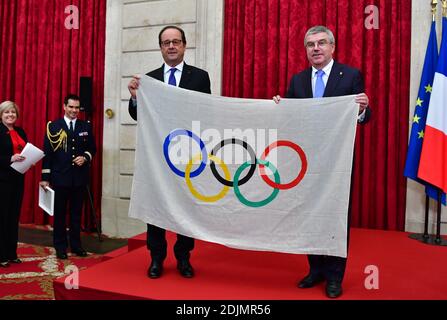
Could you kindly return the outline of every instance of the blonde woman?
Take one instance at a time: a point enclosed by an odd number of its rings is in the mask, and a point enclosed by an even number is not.
[[[9,101],[5,101],[0,104],[0,116],[1,120],[0,129],[0,223],[0,267],[9,267],[10,263],[21,263],[17,256],[18,227],[24,188],[24,176],[10,167],[11,163],[26,160],[20,154],[27,142],[26,134],[22,128],[15,126],[15,123],[19,117],[19,107],[13,102]]]

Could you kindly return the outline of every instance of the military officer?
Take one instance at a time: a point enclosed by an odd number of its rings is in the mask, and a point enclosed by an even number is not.
[[[64,117],[53,122],[48,122],[44,143],[44,149],[45,155],[42,166],[42,180],[39,185],[44,188],[51,185],[55,192],[53,244],[56,251],[57,259],[68,259],[67,253],[68,243],[73,254],[82,257],[87,256],[87,252],[82,248],[80,237],[81,214],[84,196],[89,179],[89,167],[96,150],[95,144],[90,124],[77,118],[80,111],[80,98],[76,95],[70,94],[64,98]],[[67,240],[66,223],[66,212],[68,203],[70,220],[69,233],[69,241]]]

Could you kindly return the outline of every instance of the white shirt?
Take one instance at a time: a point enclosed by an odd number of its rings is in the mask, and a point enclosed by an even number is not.
[[[75,130],[75,124],[77,119],[75,119],[73,120],[65,116],[64,115],[64,119],[66,123],[68,128],[70,129],[70,122],[74,123],[73,124],[73,133]]]
[[[176,66],[173,66],[177,69],[174,74],[174,75],[176,79],[176,86],[178,87],[180,82],[183,69],[184,65],[184,61],[181,62],[181,63]],[[169,70],[174,67],[169,66],[165,63],[164,66],[164,82],[168,84],[171,71]]]
[[[326,87],[330,73],[332,69],[334,62],[333,58],[323,69],[320,70],[324,71],[324,75],[322,77],[325,87]],[[315,90],[315,86],[317,77],[317,71],[319,70],[312,66],[312,91],[314,95]]]

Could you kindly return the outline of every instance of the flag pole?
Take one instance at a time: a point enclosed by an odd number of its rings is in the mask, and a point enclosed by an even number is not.
[[[425,214],[424,227],[424,232],[421,239],[423,242],[427,242],[428,241],[430,237],[428,233],[429,212],[429,204],[430,198],[427,194],[426,196]]]
[[[428,233],[429,212],[429,210],[430,196],[426,195],[425,204],[425,209],[424,226],[424,230],[423,234],[417,233],[410,234],[408,237],[412,239],[421,241],[422,242],[427,243],[431,242],[431,239],[429,234]]]
[[[421,240],[426,243],[426,242],[430,241],[430,237],[428,233],[429,212],[429,203],[430,199],[428,195],[426,195],[425,217],[424,226],[424,233]],[[436,20],[436,14],[437,10],[438,0],[432,0],[431,7],[432,5],[432,21],[435,22]],[[438,205],[442,199],[439,196],[439,190],[438,193]]]
[[[429,240],[424,242],[429,244],[441,246],[447,246],[447,240],[442,239],[441,236],[441,218],[442,200],[442,196],[443,192],[440,190],[438,190],[437,214],[436,236],[431,236]]]
[[[442,205],[441,207],[442,201],[442,191],[440,190],[438,190],[438,195],[437,214],[437,227],[436,236],[434,240],[434,242],[436,245],[447,246],[447,241],[441,238],[441,213]]]

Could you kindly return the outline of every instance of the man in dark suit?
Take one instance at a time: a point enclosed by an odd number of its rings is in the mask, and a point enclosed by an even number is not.
[[[182,88],[205,93],[211,93],[209,76],[207,72],[201,69],[186,64],[183,60],[186,47],[186,39],[184,31],[180,28],[175,26],[167,26],[160,31],[159,36],[159,44],[162,56],[165,62],[161,67],[146,74],[147,75],[170,85],[174,85]],[[151,262],[147,274],[149,278],[157,278],[161,276],[163,269],[163,262],[167,254],[167,242],[165,236],[165,230],[151,224],[147,224],[147,246],[151,254]],[[183,235],[178,234],[176,243],[174,247],[174,253],[177,260],[177,268],[183,277],[190,278],[194,276],[194,270],[190,263],[190,252],[194,247],[194,239]],[[130,116],[137,121],[137,109],[136,92],[138,88],[140,76],[135,75],[129,83],[128,88],[131,95],[128,108]]]
[[[289,88],[286,95],[287,98],[311,98],[330,97],[357,94],[356,101],[359,105],[359,110],[358,123],[364,123],[368,121],[372,112],[368,106],[369,101],[368,97],[364,92],[364,84],[360,71],[354,68],[335,62],[332,56],[335,49],[335,40],[332,32],[324,26],[316,26],[309,29],[306,34],[304,44],[311,67],[292,77]],[[321,282],[326,281],[326,295],[331,298],[336,298],[342,294],[342,282],[345,271],[347,259],[335,256],[313,255],[308,255],[308,260],[310,267],[309,274],[298,283],[298,288],[310,288]],[[280,96],[272,97],[276,103],[279,103]],[[348,241],[349,239],[349,220],[348,222]]]
[[[44,143],[44,156],[42,168],[42,180],[40,184],[44,189],[51,184],[55,192],[53,241],[57,259],[67,259],[67,249],[68,245],[65,219],[68,202],[70,204],[70,218],[69,239],[71,252],[81,257],[87,256],[87,252],[82,247],[80,237],[81,214],[84,196],[89,179],[89,170],[92,159],[96,152],[96,148],[90,124],[77,118],[80,110],[80,97],[70,94],[64,98],[64,117],[53,122],[48,122]]]

